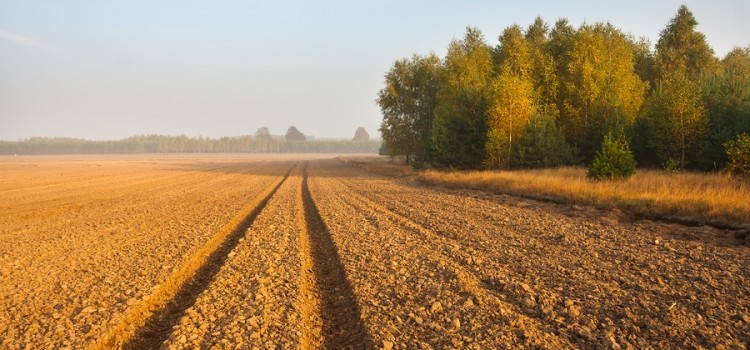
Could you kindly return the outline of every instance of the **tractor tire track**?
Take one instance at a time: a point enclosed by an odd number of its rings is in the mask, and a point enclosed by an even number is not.
[[[157,348],[168,338],[173,326],[178,323],[183,314],[195,301],[203,290],[207,288],[225,261],[228,255],[237,244],[257,216],[289,176],[295,167],[291,167],[284,176],[247,206],[202,248],[195,253],[176,273],[172,275],[141,303],[130,309],[121,318],[119,324],[104,336],[93,348],[98,349],[113,348],[138,349],[146,349]]]
[[[303,308],[303,348],[348,349],[369,349],[374,348],[372,341],[361,319],[358,300],[348,279],[336,246],[318,210],[309,190],[307,164],[305,164],[299,202],[301,207],[298,212],[303,216],[301,231],[302,271],[301,299],[307,303]]]
[[[231,252],[211,283],[175,326],[162,348],[176,349],[195,348],[275,348],[279,349],[300,348],[302,334],[301,309],[299,300],[300,292],[300,224],[296,211],[302,180],[302,167],[296,167],[251,225],[241,241]]]

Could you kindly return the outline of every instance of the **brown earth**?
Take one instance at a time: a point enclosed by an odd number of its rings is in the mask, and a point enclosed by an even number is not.
[[[158,158],[0,158],[0,348],[271,348],[548,348],[619,349],[704,348],[747,349],[750,345],[750,251],[729,232],[707,227],[691,227],[648,221],[630,221],[625,215],[582,207],[536,202],[509,196],[423,186],[409,180],[376,176],[335,159],[262,160],[248,156],[165,156]]]

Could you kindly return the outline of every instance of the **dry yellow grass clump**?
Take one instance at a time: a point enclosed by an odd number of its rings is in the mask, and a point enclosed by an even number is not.
[[[541,170],[444,172],[430,170],[418,174],[419,178],[425,182],[452,187],[477,189],[495,192],[538,197],[554,197],[575,203],[593,205],[604,208],[617,208],[643,215],[676,216],[734,224],[750,222],[750,185],[723,174],[697,173],[687,172],[675,173],[653,170],[640,170],[632,177],[626,180],[596,181],[587,179],[585,169],[570,167]]]

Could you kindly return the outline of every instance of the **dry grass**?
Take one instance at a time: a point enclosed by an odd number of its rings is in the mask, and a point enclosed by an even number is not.
[[[347,156],[343,157],[339,157],[339,159],[348,165],[362,169],[369,172],[392,177],[401,177],[413,175],[416,172],[410,167],[404,164],[404,157],[398,157],[394,159],[383,156],[370,156],[358,157]]]
[[[553,197],[574,203],[592,205],[602,208],[616,208],[641,215],[656,216],[683,217],[701,221],[709,221],[734,225],[750,222],[750,186],[723,174],[694,173],[686,172],[673,174],[654,170],[640,170],[632,177],[626,180],[593,181],[586,178],[586,170],[582,168],[565,167],[541,170],[507,171],[440,172],[429,170],[421,173],[417,176],[425,182],[457,188],[468,188],[535,197]]]

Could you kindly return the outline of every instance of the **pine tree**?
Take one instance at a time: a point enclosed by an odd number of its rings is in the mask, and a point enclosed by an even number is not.
[[[635,173],[636,163],[630,150],[627,140],[622,137],[619,138],[613,137],[612,133],[607,133],[604,138],[601,148],[596,154],[587,174],[589,178],[599,180],[621,178],[627,178],[631,176]]]
[[[572,163],[573,158],[572,150],[566,142],[562,131],[555,123],[555,117],[543,114],[535,114],[525,127],[514,152],[514,166],[522,168],[538,168],[553,167]]]

